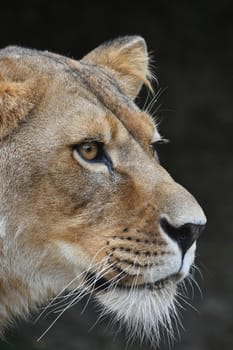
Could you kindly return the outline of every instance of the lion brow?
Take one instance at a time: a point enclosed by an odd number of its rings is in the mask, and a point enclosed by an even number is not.
[[[81,61],[77,61],[63,56],[45,51],[28,50],[26,55],[32,56],[39,55],[48,59],[50,59],[57,63],[67,67],[70,74],[80,79],[99,100],[99,101],[117,117],[136,141],[144,148],[148,146],[148,144],[151,140],[154,133],[154,125],[148,114],[140,110],[130,98],[129,98],[122,92],[120,87],[116,80],[100,67],[88,64]]]
[[[90,90],[100,101],[108,109],[119,119],[133,137],[141,146],[145,147],[151,139],[154,131],[153,124],[147,114],[143,112],[135,105],[133,101],[126,96],[121,90],[114,78],[110,76],[102,69],[93,65],[90,65],[81,61],[75,61],[68,58],[67,62],[72,71],[76,73]]]

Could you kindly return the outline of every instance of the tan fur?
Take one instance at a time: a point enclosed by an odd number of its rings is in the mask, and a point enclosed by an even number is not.
[[[127,286],[135,282],[135,274],[139,271],[136,284],[142,285],[146,282],[144,272],[152,266],[160,265],[160,276],[177,273],[178,279],[183,278],[182,271],[171,271],[170,261],[174,258],[174,265],[180,258],[179,247],[161,232],[159,220],[162,215],[167,215],[176,226],[194,220],[203,220],[204,214],[192,196],[172,179],[152,155],[150,145],[156,126],[149,115],[139,109],[132,100],[149,75],[146,47],[142,38],[127,37],[100,47],[79,62],[51,53],[11,47],[0,51],[0,135],[2,139],[0,145],[0,253],[1,257],[0,276],[0,324],[2,331],[14,316],[22,317],[65,287],[72,290],[85,280],[70,282],[81,272],[88,268],[91,263],[98,263],[107,256],[113,267],[103,275],[107,279],[114,277],[122,270],[124,274],[120,284]],[[113,163],[113,174],[101,163],[91,164],[86,162],[73,152],[73,146],[88,139],[102,142]],[[90,270],[95,273],[98,268],[94,267]]]
[[[118,80],[126,94],[133,99],[136,97],[143,83],[151,90],[153,90],[150,83],[149,79],[151,79],[152,75],[148,68],[149,66],[149,58],[147,53],[145,41],[140,37],[132,37],[130,41],[125,38],[120,39],[102,45],[85,56],[82,61],[91,64],[95,64],[113,70],[117,76]]]
[[[0,138],[7,136],[12,130],[17,127],[20,122],[24,120],[34,107],[38,103],[41,96],[40,92],[42,83],[39,79],[34,77],[25,81],[21,82],[17,82],[3,79],[5,78],[0,74]]]

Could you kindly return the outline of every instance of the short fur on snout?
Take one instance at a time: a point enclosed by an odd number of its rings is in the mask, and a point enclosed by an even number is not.
[[[58,305],[61,313],[77,302],[86,294],[90,293],[103,305],[104,311],[114,313],[117,319],[126,323],[131,331],[154,340],[159,338],[158,328],[160,321],[171,329],[170,312],[175,312],[174,301],[178,283],[186,277],[194,260],[196,242],[183,255],[178,244],[161,227],[161,218],[166,218],[175,228],[187,223],[205,224],[205,216],[196,201],[182,186],[178,185],[160,164],[150,145],[162,139],[152,118],[146,111],[139,110],[134,101],[143,83],[150,87],[149,61],[145,42],[140,36],[122,38],[103,44],[79,61],[47,52],[11,47],[0,50],[0,253],[1,257],[0,274],[0,327],[1,333],[15,317],[24,317],[54,296],[54,304],[62,294],[65,302]],[[77,151],[77,146],[86,142],[98,143],[111,160],[112,171],[102,162],[87,162]],[[69,295],[73,300],[66,305]]]

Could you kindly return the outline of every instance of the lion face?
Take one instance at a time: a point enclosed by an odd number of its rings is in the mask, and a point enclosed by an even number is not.
[[[157,333],[160,321],[170,327],[170,313],[174,308],[174,300],[178,284],[187,276],[194,259],[197,239],[206,222],[204,213],[194,198],[183,187],[176,183],[159,162],[154,145],[162,139],[153,120],[146,112],[140,111],[133,101],[139,90],[142,82],[148,82],[148,61],[144,40],[135,36],[111,42],[96,49],[79,63],[56,55],[17,48],[8,49],[0,55],[2,83],[9,84],[2,91],[2,101],[18,100],[6,110],[13,111],[12,124],[8,113],[7,123],[2,116],[1,167],[1,184],[0,192],[4,201],[0,206],[6,233],[6,244],[16,267],[10,271],[26,289],[32,303],[44,302],[48,295],[60,293],[67,289],[73,298],[69,306],[75,304],[85,293],[90,293],[109,311],[128,324],[128,328],[149,337]],[[15,86],[10,85],[9,81],[14,81]],[[20,101],[20,111],[16,106]]]

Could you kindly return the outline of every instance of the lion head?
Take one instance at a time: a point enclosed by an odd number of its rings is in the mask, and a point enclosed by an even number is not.
[[[140,110],[134,102],[143,83],[150,87],[150,74],[146,46],[142,37],[125,37],[102,45],[78,61],[54,54],[16,47],[9,47],[0,51],[0,248],[1,259],[0,276],[0,294],[1,298],[0,323],[2,330],[14,316],[23,316],[53,296],[57,297],[65,291],[60,308],[62,313],[89,292],[103,305],[104,311],[114,313],[117,319],[126,323],[130,331],[154,338],[158,337],[158,327],[161,322],[170,328],[170,313],[175,311],[174,302],[178,284],[188,275],[195,256],[196,242],[206,222],[204,213],[192,195],[174,180],[160,164],[155,149],[156,144],[163,140],[152,117],[145,111]]]

